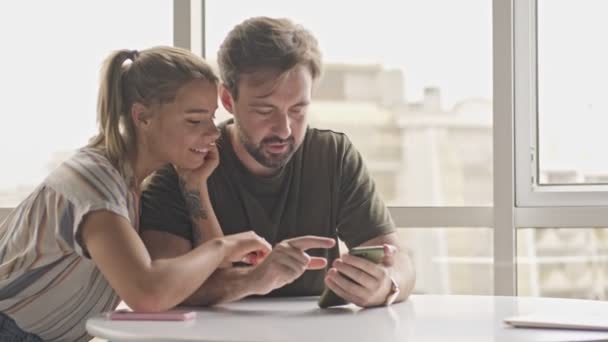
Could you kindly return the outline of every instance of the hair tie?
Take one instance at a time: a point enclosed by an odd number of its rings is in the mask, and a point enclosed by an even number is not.
[[[139,54],[138,50],[131,50],[128,57],[133,61],[135,61],[136,58],[138,58]]]

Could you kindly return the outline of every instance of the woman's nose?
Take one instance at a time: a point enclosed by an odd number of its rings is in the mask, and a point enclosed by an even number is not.
[[[216,140],[220,137],[220,129],[214,124],[212,124],[204,129],[202,133],[202,135],[206,138],[212,138],[214,142]]]

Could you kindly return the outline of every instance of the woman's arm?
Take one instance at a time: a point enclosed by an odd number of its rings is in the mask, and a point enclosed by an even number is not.
[[[207,181],[211,174],[219,164],[219,152],[217,147],[214,142],[210,146],[203,165],[197,169],[192,170],[181,169],[174,167],[178,177],[179,186],[183,196],[187,210],[193,225],[192,234],[192,241],[193,247],[197,247],[204,242],[224,235],[213,209],[208,191]]]
[[[152,260],[142,241],[127,219],[116,214],[106,211],[96,211],[87,215],[81,224],[82,238],[92,259],[111,285],[131,309],[138,311],[161,311],[169,309],[181,303],[195,291],[216,269],[224,260],[229,261],[239,260],[248,253],[260,251],[265,255],[271,250],[269,244],[253,232],[242,233],[211,240],[183,255],[173,258]]]
[[[214,212],[208,192],[206,183],[200,189],[189,189],[180,176],[180,186],[185,202],[187,210],[193,223],[192,230],[192,243],[193,247],[197,247],[206,241],[223,236],[223,232],[216,216]]]
[[[226,268],[219,268],[212,273],[199,288],[186,298],[182,304],[198,306],[205,306],[235,301],[250,295],[257,294],[258,292],[256,285],[251,278],[251,272],[250,267],[230,267]],[[189,240],[177,235],[162,231],[154,230],[144,230],[141,235],[152,259],[172,258],[184,255],[191,251],[193,248]]]

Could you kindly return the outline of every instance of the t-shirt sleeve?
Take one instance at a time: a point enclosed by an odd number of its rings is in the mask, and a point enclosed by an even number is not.
[[[192,240],[192,222],[188,214],[183,196],[179,186],[179,179],[176,171],[170,164],[158,170],[154,174],[142,193],[141,208],[141,230],[155,230],[162,231],[174,234],[190,241]]]
[[[81,237],[81,225],[85,217],[92,212],[102,210],[109,211],[126,219],[133,225],[133,217],[129,214],[128,191],[123,178],[107,159],[100,154],[89,151],[80,152],[60,165],[45,181],[45,185],[52,190],[39,192],[39,196],[44,196],[45,206],[48,210],[46,220],[56,222],[55,236],[62,240],[78,254],[90,258],[88,251]]]
[[[360,154],[354,147],[348,138],[344,135],[344,146],[339,179],[339,191],[338,222],[337,229],[340,239],[344,241],[349,248],[355,247],[375,237],[395,231],[395,226],[388,210],[376,188],[375,184],[368,171]]]

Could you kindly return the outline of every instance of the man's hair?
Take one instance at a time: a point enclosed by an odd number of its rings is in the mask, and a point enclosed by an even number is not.
[[[288,19],[282,18],[254,17],[246,20],[232,29],[222,43],[218,52],[218,61],[221,80],[236,101],[238,94],[238,84],[241,74],[266,69],[274,69],[284,73],[300,65],[306,66],[310,70],[313,80],[321,76],[321,55],[316,38],[306,29],[300,25],[296,25]]]

